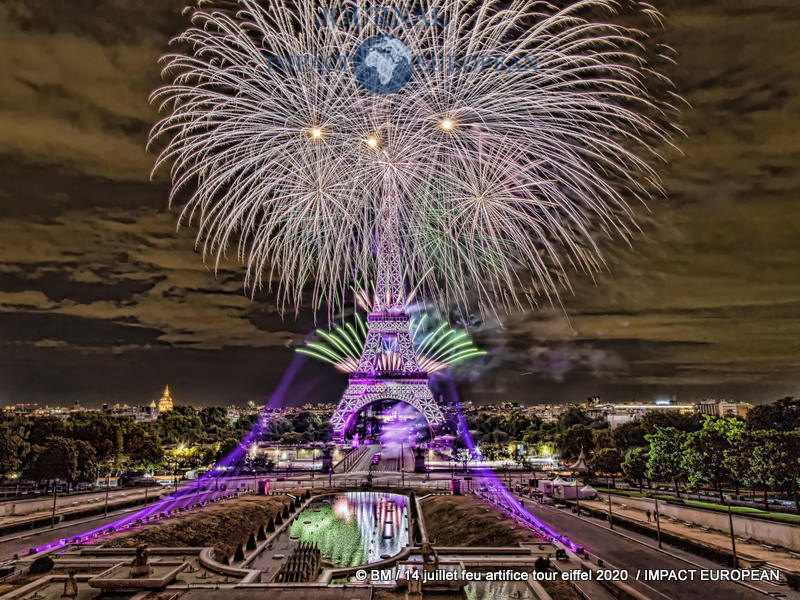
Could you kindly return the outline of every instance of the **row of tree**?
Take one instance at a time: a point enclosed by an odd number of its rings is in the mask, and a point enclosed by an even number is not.
[[[161,413],[155,421],[138,422],[126,417],[112,417],[103,413],[86,411],[72,413],[64,420],[54,417],[17,416],[0,420],[0,478],[17,477],[28,480],[94,481],[108,473],[157,471],[209,466],[236,446],[257,422],[258,415],[247,415],[233,422],[227,418],[227,411],[219,407],[209,407],[198,410],[191,406],[179,405],[169,412]],[[315,414],[303,411],[287,416],[275,416],[266,423],[260,435],[260,440],[292,444],[330,439],[330,425]]]
[[[626,423],[612,430],[605,419],[592,419],[580,409],[573,407],[562,413],[556,422],[545,423],[535,416],[524,415],[520,410],[489,414],[479,409],[466,413],[466,424],[482,455],[489,460],[510,459],[523,464],[529,454],[555,453],[566,462],[572,462],[584,451],[595,474],[613,477],[621,475],[640,486],[652,482],[671,482],[679,495],[682,486],[691,490],[709,486],[719,491],[721,498],[723,486],[732,486],[738,495],[739,487],[786,492],[792,495],[797,506],[800,481],[800,400],[785,398],[771,404],[753,407],[745,419],[729,416],[713,416],[665,411],[647,412],[641,419]],[[518,449],[515,443],[525,446],[525,450]]]

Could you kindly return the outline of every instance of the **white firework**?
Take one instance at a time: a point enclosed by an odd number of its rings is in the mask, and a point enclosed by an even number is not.
[[[358,0],[343,3],[239,0],[235,10],[193,10],[192,26],[174,40],[183,51],[163,57],[166,84],[151,97],[167,115],[152,130],[151,139],[166,143],[156,165],[171,164],[174,200],[184,188],[190,194],[182,216],[199,224],[198,242],[217,264],[230,246],[247,266],[246,285],[276,284],[281,306],[299,307],[306,289],[314,306],[326,301],[332,312],[341,306],[351,282],[374,279],[376,238],[390,228],[397,237],[406,275],[420,293],[443,304],[494,310],[529,305],[542,295],[552,298],[568,284],[567,273],[574,268],[591,273],[602,267],[599,237],[628,238],[634,226],[630,207],[661,189],[656,171],[657,149],[670,144],[672,105],[652,98],[647,81],[667,81],[646,64],[642,32],[589,19],[584,15],[617,6],[610,0],[585,0],[559,10],[546,3],[521,0],[475,2],[443,0],[436,3],[439,26],[405,26],[399,17],[393,27],[368,19],[340,18],[336,24],[320,22],[331,15],[369,14],[371,3]],[[345,58],[331,71],[286,67],[327,57],[353,57],[366,38],[384,33],[399,39],[419,61],[409,81],[395,93],[377,94],[362,87]],[[379,4],[390,16],[423,10],[419,3],[387,0]]]

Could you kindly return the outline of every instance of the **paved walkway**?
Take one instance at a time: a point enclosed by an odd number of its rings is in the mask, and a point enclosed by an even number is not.
[[[696,526],[689,527],[680,521],[673,522],[662,515],[661,520],[661,530],[687,539],[730,552],[731,548],[730,533],[711,530],[704,530]],[[736,544],[737,555],[748,560],[767,562],[789,571],[800,572],[800,559],[792,557],[787,550],[778,548],[773,551],[762,546],[760,542],[754,541],[745,543],[737,539]],[[626,506],[624,500],[612,495],[612,512],[616,515],[623,516],[630,520],[637,521],[655,531],[657,527],[653,519],[648,523],[645,511]],[[608,511],[608,495],[601,495],[602,500],[580,502],[581,506],[590,507],[599,511]]]
[[[109,494],[109,510],[116,510],[119,505],[131,501],[155,498],[173,492],[172,488],[168,488],[154,487],[146,491],[140,490],[117,490]],[[63,519],[65,515],[90,509],[105,506],[105,492],[101,491],[91,495],[75,496],[73,500],[69,500],[70,496],[64,496],[70,504],[57,506],[55,513]],[[52,513],[52,508],[20,515],[6,516],[0,518],[0,525],[5,526],[50,517]]]

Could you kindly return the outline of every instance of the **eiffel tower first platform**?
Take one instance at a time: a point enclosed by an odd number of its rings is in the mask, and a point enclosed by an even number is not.
[[[357,370],[350,373],[348,386],[331,420],[334,443],[345,444],[347,433],[357,415],[364,407],[381,400],[396,400],[412,406],[423,415],[432,432],[444,422],[444,417],[428,386],[428,373],[420,369],[415,348],[409,332],[409,317],[406,311],[406,301],[396,227],[388,226],[379,241],[377,256],[378,271],[374,298],[371,311],[367,318],[367,335]]]

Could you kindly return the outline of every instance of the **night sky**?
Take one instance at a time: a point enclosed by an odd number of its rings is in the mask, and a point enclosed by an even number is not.
[[[167,40],[185,27],[181,0],[4,0],[0,10],[0,405],[23,402],[96,406],[103,402],[150,403],[168,382],[178,403],[224,404],[265,401],[294,355],[293,349],[314,326],[311,313],[280,317],[269,294],[259,291],[253,300],[242,288],[242,268],[230,261],[215,275],[195,252],[192,229],[175,230],[176,214],[168,209],[165,177],[148,179],[154,156],[144,151],[148,131],[157,116],[147,97],[160,82],[156,59],[168,49]],[[492,356],[462,377],[462,397],[478,401],[567,402],[598,394],[605,400],[643,400],[675,396],[682,401],[724,397],[759,402],[797,394],[800,389],[800,116],[800,5],[794,0],[687,0],[656,3],[666,17],[665,39],[678,51],[678,65],[669,73],[689,104],[680,121],[688,136],[679,142],[684,153],[662,168],[667,196],[651,203],[633,248],[608,248],[609,271],[593,282],[576,273],[574,295],[564,297],[564,309],[545,308],[478,325],[474,337]],[[286,400],[295,403],[336,400],[346,380],[326,366],[305,363]]]

